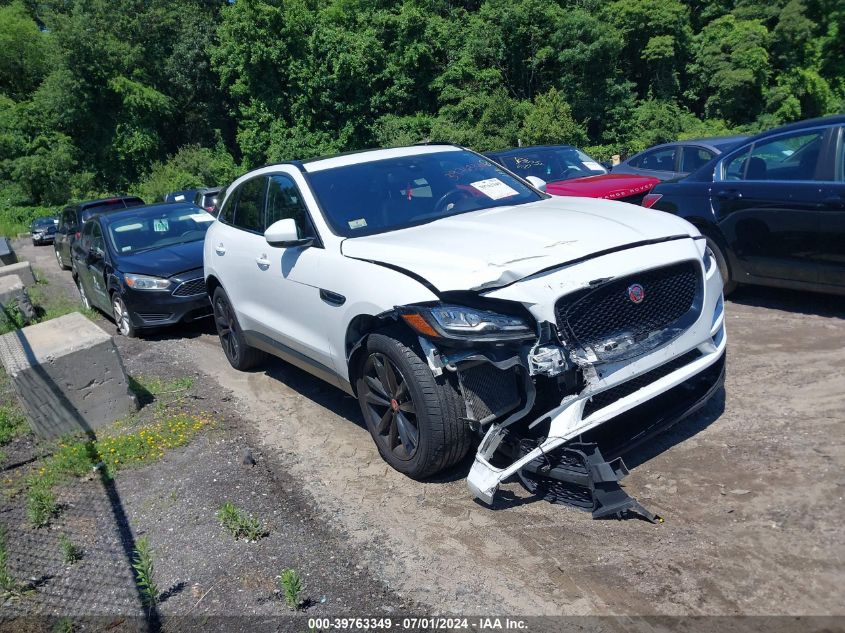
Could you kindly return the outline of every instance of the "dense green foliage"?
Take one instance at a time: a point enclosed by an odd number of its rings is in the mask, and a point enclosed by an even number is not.
[[[439,0],[182,0],[0,0],[0,207],[9,215],[22,205],[52,205],[97,193],[127,191],[154,198],[173,188],[224,183],[240,170],[270,161],[430,139],[456,141],[483,151],[522,143],[569,142],[592,148],[602,158],[674,138],[754,130],[788,121],[845,111],[845,7],[841,0]]]

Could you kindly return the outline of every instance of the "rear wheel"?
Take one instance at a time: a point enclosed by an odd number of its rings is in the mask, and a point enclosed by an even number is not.
[[[428,365],[412,345],[386,334],[373,334],[367,340],[367,350],[356,385],[359,403],[368,428],[382,457],[395,469],[415,479],[425,478],[449,467],[460,461],[468,451],[472,438],[468,424],[461,419],[462,401],[451,375],[434,376]]]
[[[726,258],[722,250],[715,240],[705,235],[707,245],[713,253],[718,267],[723,280],[723,293],[726,297],[736,289],[738,284],[731,279],[729,266]]]
[[[233,368],[242,371],[250,369],[259,363],[264,359],[264,353],[260,350],[253,348],[247,344],[228,297],[222,287],[218,287],[214,292],[212,301],[215,323],[222,347],[227,359]]]

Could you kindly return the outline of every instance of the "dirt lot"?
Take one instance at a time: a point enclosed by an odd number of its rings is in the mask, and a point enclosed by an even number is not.
[[[702,411],[625,460],[633,472],[625,482],[628,491],[667,520],[658,526],[642,521],[593,521],[588,514],[532,500],[516,483],[504,486],[495,510],[473,502],[464,483],[469,461],[441,480],[421,484],[404,478],[384,465],[362,424],[355,400],[278,360],[251,373],[237,373],[229,367],[209,324],[160,333],[140,341],[117,341],[129,365],[145,356],[177,359],[182,366],[202,375],[211,402],[229,395],[238,431],[258,442],[268,464],[303,497],[323,524],[361,557],[361,565],[390,591],[390,600],[417,602],[430,612],[472,614],[756,614],[845,614],[845,532],[842,509],[845,460],[845,300],[783,291],[742,289],[726,304],[729,342],[726,392]],[[51,286],[69,288],[71,274],[58,272],[50,249],[18,244],[20,259],[29,259],[51,279]],[[289,503],[283,485],[264,503],[267,509]],[[234,615],[242,606],[224,605]]]

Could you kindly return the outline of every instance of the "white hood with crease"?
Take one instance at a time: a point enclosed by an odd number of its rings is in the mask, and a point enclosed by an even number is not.
[[[412,272],[426,280],[440,291],[471,290],[499,287],[547,269],[600,252],[639,242],[684,235],[699,236],[697,229],[685,221],[672,215],[624,203],[589,198],[557,197],[523,205],[501,207],[461,214],[418,226],[370,236],[346,239],[340,248],[345,256],[393,265]]]

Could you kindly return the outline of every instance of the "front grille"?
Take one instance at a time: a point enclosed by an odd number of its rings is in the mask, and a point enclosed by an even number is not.
[[[630,395],[656,381],[689,364],[702,355],[697,349],[689,352],[641,375],[593,396],[585,405],[582,418],[586,418],[593,413],[612,404],[617,401]]]
[[[603,352],[612,352],[614,346],[624,339],[629,346],[643,341],[651,334],[677,325],[682,318],[699,309],[696,305],[696,298],[700,291],[701,281],[700,266],[692,260],[615,279],[562,297],[555,306],[557,321],[562,336],[583,347],[592,349],[600,359]],[[642,299],[640,303],[635,303],[630,296],[634,285],[642,286]]]
[[[459,378],[464,397],[468,407],[468,417],[480,423],[484,424],[502,415],[515,409],[521,401],[517,379],[517,371],[513,368],[505,370],[501,370],[489,363],[482,362],[467,368],[459,368]]]
[[[198,278],[184,282],[177,287],[173,292],[173,296],[178,296],[182,297],[206,294],[206,285],[203,278]]]

